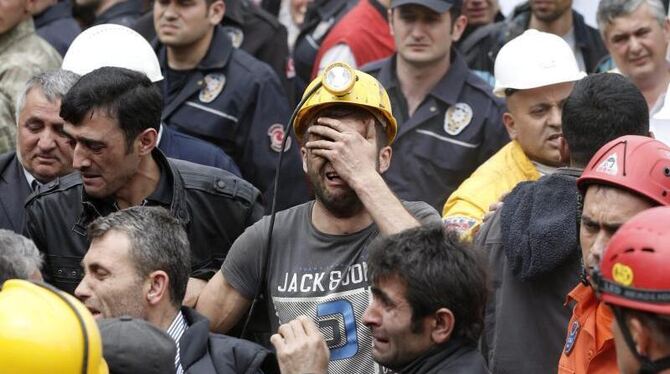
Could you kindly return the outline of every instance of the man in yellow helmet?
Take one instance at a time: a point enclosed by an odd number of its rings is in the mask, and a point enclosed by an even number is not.
[[[108,367],[102,356],[102,346],[100,334],[92,315],[82,304],[73,297],[49,286],[12,278],[4,283],[0,292],[0,374],[49,374],[53,373],[66,374],[108,374]]]
[[[208,284],[200,296],[196,308],[210,319],[212,328],[218,332],[226,332],[242,318],[259,292],[264,294],[272,330],[300,315],[307,315],[315,321],[326,338],[330,351],[330,372],[370,373],[376,370],[371,353],[372,339],[368,330],[362,323],[362,315],[368,304],[367,251],[369,242],[380,234],[389,235],[419,225],[419,221],[439,222],[439,217],[433,208],[424,203],[403,203],[395,197],[380,175],[389,168],[392,153],[389,145],[394,139],[397,127],[386,91],[375,79],[342,63],[334,63],[309,85],[293,126],[301,147],[303,167],[308,176],[315,194],[315,200],[277,213],[270,244],[267,246],[270,218],[266,217],[249,228],[234,244],[221,269]]]

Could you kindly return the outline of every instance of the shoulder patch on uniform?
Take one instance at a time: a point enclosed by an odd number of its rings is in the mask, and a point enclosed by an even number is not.
[[[204,78],[204,84],[200,92],[199,96],[199,100],[204,103],[209,103],[215,100],[222,91],[224,87],[226,82],[226,78],[224,74],[218,73],[207,74]]]
[[[444,131],[448,134],[454,136],[460,134],[471,122],[473,115],[473,111],[470,105],[466,103],[456,103],[448,108],[445,114],[444,123]]]
[[[570,327],[570,328],[566,341],[564,349],[564,353],[565,355],[569,355],[574,347],[580,328],[580,325],[578,321],[574,321]]]
[[[222,28],[229,37],[232,43],[235,48],[240,48],[240,47],[244,40],[244,33],[242,29],[238,27],[234,26],[223,26]]]
[[[456,215],[458,216],[451,216],[443,218],[443,226],[448,230],[454,230],[460,232],[464,232],[468,231],[477,224],[477,220],[471,217]]]
[[[271,149],[276,152],[280,152],[283,141],[286,134],[285,133],[284,128],[282,124],[277,123],[272,125],[268,128],[267,136],[269,136],[270,144]],[[285,144],[284,152],[288,151],[291,146],[291,138],[289,137],[286,141],[286,146]]]

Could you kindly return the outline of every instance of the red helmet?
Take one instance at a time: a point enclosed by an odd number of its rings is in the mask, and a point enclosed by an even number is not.
[[[605,251],[600,264],[600,269],[595,272],[594,279],[603,301],[610,304],[637,310],[660,314],[670,315],[670,278],[667,273],[670,268],[670,228],[667,224],[670,220],[670,207],[656,207],[639,213],[618,229],[611,239]]]
[[[584,194],[589,184],[604,184],[627,189],[633,192],[644,196],[662,205],[670,205],[670,147],[659,141],[648,137],[629,135],[617,138],[600,148],[592,158],[581,176],[577,181],[578,188]]]

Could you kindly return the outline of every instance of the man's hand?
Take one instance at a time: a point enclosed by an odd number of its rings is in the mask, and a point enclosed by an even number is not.
[[[348,121],[355,121],[320,117],[315,125],[310,126],[307,130],[308,133],[321,139],[308,141],[304,146],[315,155],[327,159],[341,178],[351,187],[355,190],[358,185],[377,173],[378,151],[376,144],[376,132],[374,124],[367,124],[364,137],[351,125],[347,124]]]
[[[197,301],[200,294],[206,285],[207,281],[196,278],[190,277],[188,281],[185,295],[184,299],[182,303],[185,306],[190,307],[194,307]]]
[[[282,374],[327,374],[329,358],[329,351],[325,341],[321,333],[313,321],[309,318],[305,316],[298,316],[296,319],[280,326],[277,334],[272,335],[270,340],[275,347],[280,368]]]

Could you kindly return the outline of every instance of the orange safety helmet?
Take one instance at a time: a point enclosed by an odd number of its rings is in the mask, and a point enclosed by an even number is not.
[[[639,213],[619,228],[610,241],[603,255],[599,269],[595,271],[594,278],[598,290],[603,301],[609,304],[652,313],[670,315],[670,279],[667,275],[670,264],[670,228],[668,224],[670,220],[670,207],[656,207]]]
[[[670,205],[670,148],[662,142],[649,137],[629,135],[620,137],[608,143],[599,149],[590,161],[581,176],[577,181],[577,185],[580,191],[584,194],[589,184],[602,184],[622,188],[643,196],[661,205]]]

